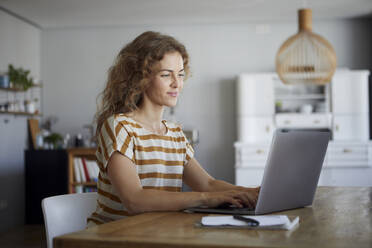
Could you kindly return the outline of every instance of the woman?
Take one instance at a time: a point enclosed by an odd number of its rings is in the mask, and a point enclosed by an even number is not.
[[[131,215],[151,211],[175,211],[203,205],[212,207],[225,203],[229,203],[239,207],[256,205],[258,193],[258,188],[247,188],[235,186],[223,181],[217,180],[212,177],[204,170],[193,156],[194,152],[191,146],[187,141],[180,126],[162,119],[164,107],[172,107],[176,105],[178,97],[183,87],[184,81],[189,72],[189,57],[184,46],[172,37],[153,32],[145,32],[123,48],[120,52],[113,66],[110,68],[106,87],[103,93],[102,105],[97,114],[97,131],[96,136],[98,141],[97,158],[100,169],[98,185],[98,194],[97,209],[88,219],[88,226],[99,224],[115,220]],[[194,192],[180,192],[184,181]]]

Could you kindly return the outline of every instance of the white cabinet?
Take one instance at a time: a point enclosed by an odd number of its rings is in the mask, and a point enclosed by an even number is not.
[[[235,155],[236,161],[235,165],[236,183],[244,186],[260,184],[273,133],[278,128],[309,129],[329,129],[332,133],[332,140],[329,144],[319,184],[323,185],[372,186],[372,143],[370,139],[368,84],[369,70],[337,70],[331,82],[324,86],[312,85],[308,86],[300,85],[285,85],[281,83],[275,73],[265,73],[243,74],[238,77],[237,84],[237,116],[238,140],[235,144]]]
[[[332,116],[330,113],[329,86],[307,85],[285,85],[281,83],[276,73],[254,73],[252,74],[243,74],[238,77],[237,84],[237,125],[238,141],[251,143],[264,142],[270,142],[274,131],[277,128],[332,128]],[[304,107],[310,107],[310,111],[304,113]]]
[[[237,84],[237,117],[238,141],[254,143],[270,141],[274,130],[277,128],[327,128],[331,130],[333,134],[333,139],[342,141],[351,140],[368,141],[370,136],[369,131],[369,112],[368,81],[369,71],[365,70],[337,70],[331,83],[325,86],[309,85],[285,85],[280,82],[277,75],[273,73],[265,73],[243,74],[238,77]]]

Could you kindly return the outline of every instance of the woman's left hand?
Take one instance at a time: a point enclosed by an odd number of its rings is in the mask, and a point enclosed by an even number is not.
[[[241,199],[243,199],[242,204],[250,208],[255,208],[255,207],[257,203],[260,187],[250,188],[245,187],[237,186],[236,190],[243,192],[245,193],[243,195],[242,193]]]

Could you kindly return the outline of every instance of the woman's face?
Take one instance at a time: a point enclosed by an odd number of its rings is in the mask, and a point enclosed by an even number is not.
[[[185,74],[183,64],[183,59],[181,55],[177,52],[172,52],[164,55],[163,59],[159,62],[158,66],[159,70],[155,74],[151,80],[150,86],[145,93],[145,97],[149,100],[154,104],[162,106],[172,107],[176,105],[178,97],[183,87],[183,82]]]

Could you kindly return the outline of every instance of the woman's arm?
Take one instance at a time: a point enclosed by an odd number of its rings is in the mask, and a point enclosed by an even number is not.
[[[122,202],[127,209],[129,213],[134,214],[151,211],[172,211],[181,210],[186,208],[204,205],[209,206],[216,206],[222,203],[227,202],[235,205],[239,205],[243,197],[241,192],[230,190],[231,191],[215,192],[173,192],[148,189],[143,189],[140,183],[140,180],[134,165],[131,160],[117,152],[115,152],[111,157],[108,163],[107,171],[111,182],[117,191]]]
[[[238,191],[245,192],[244,196],[245,200],[244,203],[249,206],[256,205],[257,200],[260,187],[253,188],[249,188],[238,186],[236,186],[224,181],[215,179],[206,172],[201,166],[196,159],[192,158],[184,168],[184,175],[183,179],[186,184],[190,186],[192,190],[197,191],[214,192],[219,191],[234,190]]]

